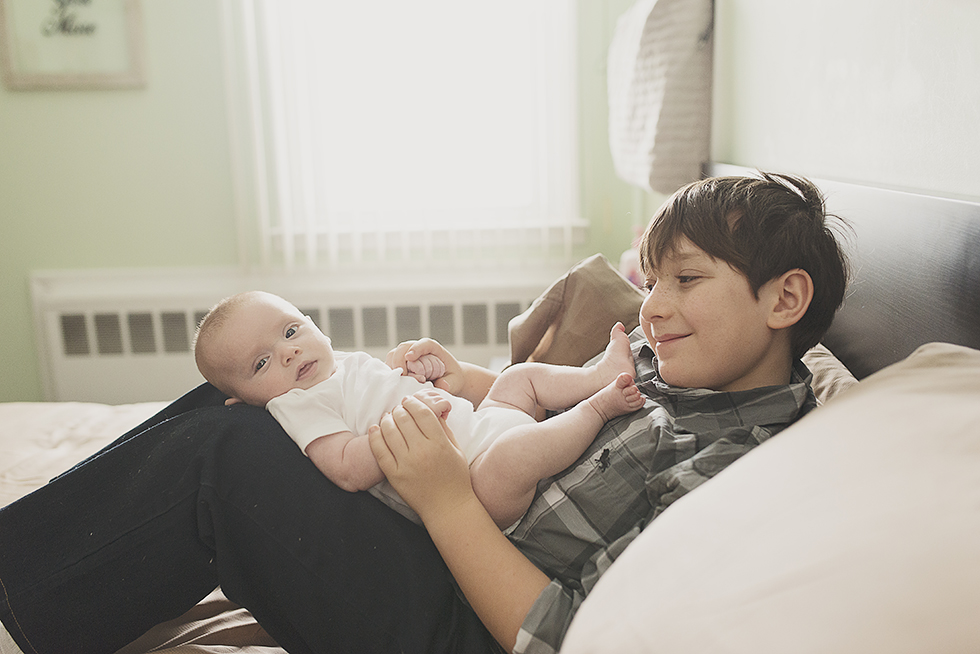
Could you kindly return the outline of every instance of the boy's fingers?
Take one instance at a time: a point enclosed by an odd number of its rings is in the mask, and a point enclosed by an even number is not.
[[[379,425],[381,434],[389,450],[396,461],[407,454],[409,446],[403,431],[397,422],[393,412],[384,416]]]
[[[413,341],[406,341],[399,344],[389,351],[386,356],[385,361],[389,368],[395,369],[399,368],[405,371],[407,370],[408,354],[415,342]]]
[[[419,427],[413,414],[404,406],[410,403],[419,407],[430,414],[433,413],[422,402],[413,396],[409,396],[403,400],[402,404],[398,406],[389,414],[392,425],[391,428],[398,433],[398,436],[403,443],[406,449],[410,449],[412,441],[426,438],[426,436]],[[385,430],[385,424],[382,424],[382,429]]]
[[[375,425],[369,428],[368,433],[369,444],[374,455],[383,472],[397,468],[397,461],[391,451],[385,439],[379,426]]]

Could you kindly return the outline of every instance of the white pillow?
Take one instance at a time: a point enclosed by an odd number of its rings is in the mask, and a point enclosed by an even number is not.
[[[631,652],[783,654],[980,653],[980,351],[946,344],[929,344],[836,397],[672,506],[640,535],[598,583],[572,622],[561,653]]]

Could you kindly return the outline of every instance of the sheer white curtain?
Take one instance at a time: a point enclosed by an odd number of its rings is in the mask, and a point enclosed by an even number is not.
[[[574,1],[570,0],[498,0],[490,4],[458,0],[344,0],[224,0],[226,47],[230,85],[229,97],[240,214],[258,222],[259,260],[264,266],[308,267],[504,258],[568,258],[573,241],[585,233],[578,211]]]

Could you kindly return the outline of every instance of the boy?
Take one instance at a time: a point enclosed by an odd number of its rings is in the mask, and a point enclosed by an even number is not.
[[[240,294],[222,301],[202,320],[195,343],[195,355],[200,371],[213,385],[230,396],[228,404],[239,402],[267,407],[302,450],[330,480],[347,491],[368,490],[401,513],[414,517],[387,486],[378,487],[385,480],[367,441],[368,430],[409,395],[415,395],[447,420],[469,463],[475,489],[498,525],[505,529],[522,516],[532,498],[538,481],[567,467],[583,452],[606,421],[641,407],[643,400],[633,381],[634,368],[627,335],[621,323],[613,327],[604,357],[592,369],[523,363],[505,370],[488,390],[471,391],[462,387],[457,398],[421,382],[444,377],[449,354],[440,348],[441,358],[428,354],[406,368],[407,376],[364,353],[334,352],[328,338],[294,306],[278,296],[257,291]],[[534,420],[537,408],[562,409],[576,403],[570,410],[540,424]],[[486,395],[475,412],[465,396]]]
[[[389,481],[418,514],[466,598],[505,651],[557,652],[576,610],[606,570],[647,525],[672,504],[817,406],[800,356],[823,336],[844,296],[848,265],[818,190],[805,179],[764,173],[757,178],[713,178],[694,183],[674,194],[649,224],[639,249],[648,294],[640,309],[640,328],[631,335],[638,385],[646,401],[643,409],[605,425],[581,458],[559,475],[543,481],[524,517],[503,539],[468,491],[463,474],[446,454],[444,431],[424,406],[410,399],[403,405],[410,415],[391,414],[369,436],[378,461]],[[408,362],[432,351],[432,346],[420,341],[402,357]],[[473,370],[458,379],[472,385]]]

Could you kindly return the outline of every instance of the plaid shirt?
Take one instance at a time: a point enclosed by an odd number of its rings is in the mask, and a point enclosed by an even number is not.
[[[638,329],[631,336],[638,386],[648,400],[641,410],[608,422],[578,462],[558,476],[540,482],[536,496],[524,518],[509,535],[514,544],[553,580],[534,603],[521,628],[514,653],[557,652],[576,610],[604,572],[649,523],[675,501],[817,406],[809,384],[811,374],[801,362],[795,363],[790,384],[736,392],[673,388],[660,379],[653,352]]]

